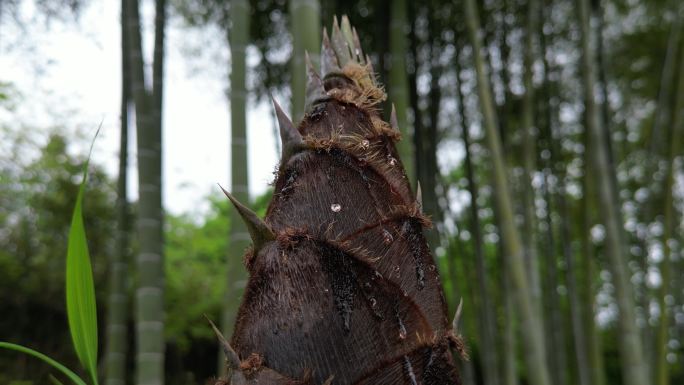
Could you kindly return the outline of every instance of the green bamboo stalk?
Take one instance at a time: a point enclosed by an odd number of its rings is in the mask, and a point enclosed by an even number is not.
[[[538,300],[545,303],[545,319],[547,327],[547,347],[549,354],[552,380],[554,384],[567,385],[570,374],[566,351],[565,327],[561,300],[557,290],[560,283],[558,260],[553,221],[551,215],[554,206],[548,183],[552,168],[551,160],[546,158],[542,182],[542,195],[547,204],[546,214],[544,218],[546,225],[546,233],[544,237],[545,270],[544,279],[545,293],[543,298],[539,295]],[[524,71],[523,79],[526,90],[523,99],[523,147],[525,187],[525,216],[528,223],[526,230],[533,234],[537,233],[534,202],[535,195],[530,174],[534,171],[534,154],[540,153],[534,147],[535,137],[533,128],[538,127],[540,131],[538,138],[547,144],[547,150],[552,154],[551,114],[543,126],[541,117],[535,120],[535,95],[533,81],[534,51],[534,35],[540,36],[542,62],[545,62],[543,29],[538,21],[543,12],[536,0],[528,4],[527,12],[528,22],[525,40]],[[540,263],[535,248],[537,240],[534,235],[527,235],[529,260],[529,268],[539,268]],[[547,97],[548,104],[545,109],[550,112],[550,99]],[[549,86],[545,84],[544,92]],[[539,272],[533,269],[532,274]]]
[[[625,151],[624,146],[625,140],[621,149],[615,149],[612,140],[612,123],[608,97],[607,84],[608,80],[607,69],[608,65],[604,47],[604,27],[605,23],[604,19],[603,0],[596,0],[591,3],[590,18],[593,16],[596,21],[596,30],[595,37],[596,47],[597,85],[601,96],[600,111],[600,127],[603,133],[607,147],[607,153],[610,165],[612,169],[616,169],[616,164],[615,155],[619,150],[622,156],[618,156],[618,160],[624,158]],[[618,186],[617,175],[612,175],[613,191],[618,194]],[[612,204],[616,205],[616,211],[620,210],[618,195],[617,194]],[[624,125],[617,125],[614,129],[625,131]]]
[[[481,52],[482,48],[479,20],[475,0],[465,0],[465,8],[468,31],[473,49],[479,96],[483,114],[487,143],[492,158],[497,207],[500,212],[503,239],[506,256],[510,264],[511,281],[516,302],[526,355],[525,359],[528,369],[529,382],[533,385],[550,385],[550,378],[546,358],[540,318],[538,310],[533,303],[524,264],[524,252],[514,218],[509,186],[507,182],[506,167],[501,147],[501,140],[498,130],[498,123],[490,86]]]
[[[293,44],[292,59],[291,57],[292,75],[291,89],[292,95],[292,118],[295,123],[303,118],[305,101],[306,79],[305,50],[308,53],[314,66],[318,66],[320,58],[320,32],[321,28],[320,13],[321,8],[318,0],[289,0],[289,7]]]
[[[456,258],[448,258],[452,261],[449,266],[450,270],[449,275],[452,285],[454,293],[453,300],[449,305],[449,314],[456,310],[459,301],[462,300],[465,309],[474,309],[480,306],[478,302],[478,297],[473,289],[472,270],[468,258],[458,258],[461,260],[460,277],[457,273]],[[459,365],[462,375],[462,385],[476,385],[475,366],[472,360],[463,360],[458,357]],[[475,335],[472,331],[475,323],[475,313],[466,311],[462,317],[459,332],[466,336]],[[450,246],[456,249],[451,253],[454,255],[465,255],[459,227],[457,226],[453,235],[453,240]],[[477,349],[481,351],[481,341],[477,345]]]
[[[119,151],[119,172],[117,184],[117,202],[116,206],[117,214],[116,248],[110,259],[110,272],[107,310],[108,311],[106,333],[106,349],[105,356],[106,362],[105,385],[124,385],[126,376],[127,328],[126,328],[129,306],[127,286],[129,242],[128,235],[130,228],[129,210],[127,198],[128,130],[128,110],[130,98],[130,69],[128,56],[130,52],[126,28],[122,25],[121,31],[122,37],[122,80],[120,144]],[[122,20],[128,20],[127,1],[123,0],[121,5],[122,9],[121,16]]]
[[[164,363],[165,351],[164,328],[164,278],[163,223],[161,168],[162,151],[161,132],[161,88],[163,76],[163,33],[165,26],[165,0],[156,0],[155,35],[155,45],[153,57],[153,86],[159,89],[148,91],[145,86],[145,74],[142,53],[138,0],[127,0],[129,16],[127,22],[128,36],[130,47],[131,91],[135,102],[136,118],[139,196],[138,215],[139,252],[136,260],[137,277],[136,300],[136,383],[140,385],[160,385],[164,383]]]
[[[403,139],[397,143],[397,148],[410,183],[415,184],[416,176],[414,165],[414,157],[411,138],[413,131],[409,124],[407,113],[409,106],[409,90],[406,63],[406,56],[408,51],[407,36],[407,5],[406,0],[391,1],[390,15],[389,38],[390,63],[388,87],[389,99],[394,105],[396,109],[397,122],[402,135]]]
[[[589,0],[578,0],[578,13],[581,32],[581,43],[586,121],[589,134],[593,143],[591,156],[595,167],[595,175],[599,197],[599,212],[604,221],[606,232],[606,251],[612,273],[619,313],[618,322],[620,341],[621,365],[624,384],[629,385],[642,385],[648,383],[640,336],[636,324],[633,295],[625,258],[626,252],[623,241],[624,237],[618,206],[614,201],[617,196],[612,174],[616,171],[611,167],[606,140],[601,124],[598,106],[595,100],[594,91],[597,70],[593,52],[590,46],[590,7]]]
[[[502,281],[503,315],[502,352],[502,381],[503,385],[519,385],[519,380],[517,370],[517,366],[516,353],[517,349],[516,336],[516,329],[517,323],[515,322],[516,316],[514,309],[514,300],[511,294],[512,288],[510,280],[510,274],[507,274],[508,264],[504,256],[503,247],[501,247],[502,253],[502,260],[500,265],[504,270],[500,273],[503,277]]]
[[[684,123],[684,46],[680,50],[678,79],[672,120],[669,153],[666,165],[666,176],[664,190],[665,196],[663,202],[663,233],[661,239],[663,257],[659,267],[662,282],[658,292],[658,300],[660,311],[660,315],[656,338],[655,385],[669,385],[669,364],[667,358],[669,337],[670,315],[667,309],[666,297],[671,294],[671,266],[672,252],[670,244],[674,237],[675,228],[674,217],[674,182],[676,170],[676,158],[681,155],[681,149],[684,139],[682,134]]]
[[[596,303],[595,298],[596,286],[595,281],[597,277],[594,251],[592,244],[590,231],[594,223],[595,206],[591,204],[597,201],[594,184],[594,173],[590,158],[593,145],[589,133],[585,131],[583,135],[585,149],[583,162],[584,166],[584,174],[582,178],[583,188],[583,194],[581,200],[581,209],[578,232],[581,236],[581,249],[578,255],[580,262],[581,275],[583,280],[580,286],[580,296],[583,307],[583,324],[586,331],[587,353],[587,360],[589,364],[591,384],[596,385],[604,385],[606,380],[599,334],[595,321],[595,309]]]
[[[543,285],[545,293],[543,299],[545,303],[544,308],[547,315],[546,319],[547,329],[547,345],[549,353],[553,384],[567,384],[569,373],[567,362],[564,321],[561,306],[561,299],[558,293],[558,288],[560,281],[553,220],[551,216],[553,205],[550,191],[548,187],[550,173],[547,167],[542,180],[541,192],[546,202],[546,213],[544,217],[546,228],[543,252],[545,256]]]
[[[232,26],[228,34],[231,52],[230,97],[231,121],[231,192],[240,202],[249,202],[248,178],[247,129],[246,102],[248,94],[246,88],[246,50],[249,40],[250,8],[247,0],[232,0],[231,5],[231,12]],[[242,257],[246,248],[251,244],[251,239],[244,223],[237,210],[231,208],[229,217],[230,221],[229,243],[227,253],[227,278],[222,317],[222,330],[227,339],[231,336],[241,296],[245,285],[246,271],[242,263]],[[219,372],[223,373],[225,369],[223,354],[219,351]]]
[[[644,175],[651,176],[656,174],[658,163],[665,160],[661,150],[667,147],[663,140],[667,125],[673,124],[674,114],[674,107],[672,89],[677,81],[677,65],[679,53],[680,37],[684,25],[680,18],[675,18],[669,34],[666,55],[663,65],[661,74],[656,107],[652,126],[644,125],[652,131],[642,133],[642,138],[648,138],[648,145],[645,156]],[[660,195],[656,193],[655,186],[663,181],[651,178],[647,186],[650,190],[649,196],[639,212],[639,220],[644,223],[651,223],[654,219],[654,213],[662,200]],[[659,355],[655,351],[655,343],[654,336],[657,332],[658,324],[656,328],[645,327],[641,330],[645,356],[655,358],[647,362],[656,368]],[[647,321],[650,317],[649,307],[652,296],[652,292],[647,284],[647,280],[643,279],[640,286],[641,292],[641,299],[640,303]],[[648,253],[644,253],[639,260],[642,274],[646,275],[648,270]],[[648,241],[654,238],[648,225],[645,236],[640,241],[642,248],[646,251]],[[649,367],[649,377],[651,374],[651,367]]]
[[[156,125],[155,136],[155,140],[161,142],[162,118],[163,92],[164,58],[165,24],[166,26],[166,0],[155,0],[155,28],[152,71],[153,83],[151,92],[153,103],[152,112],[154,119],[154,124]],[[161,168],[158,170],[161,172]]]
[[[487,273],[478,210],[478,188],[475,179],[474,170],[471,157],[468,124],[465,112],[465,101],[461,87],[462,83],[460,59],[458,53],[461,47],[457,47],[454,62],[457,80],[456,91],[461,131],[465,152],[465,164],[467,184],[467,188],[471,197],[471,202],[469,207],[470,227],[475,254],[476,274],[477,285],[481,302],[478,307],[480,326],[481,345],[484,383],[491,385],[500,385],[500,377],[498,367],[498,353],[496,348],[495,323],[493,304],[487,285]]]
[[[590,369],[588,360],[590,356],[587,350],[587,336],[585,330],[583,306],[577,282],[576,262],[573,255],[571,245],[570,216],[565,191],[566,165],[559,162],[558,158],[561,154],[560,135],[554,127],[558,123],[554,118],[558,113],[555,105],[551,103],[552,87],[550,77],[551,66],[546,56],[542,55],[542,60],[544,75],[543,99],[549,101],[546,107],[546,127],[549,144],[549,170],[557,176],[557,191],[555,199],[560,222],[559,233],[563,259],[566,265],[566,277],[570,307],[570,312],[575,358],[577,366],[578,385],[591,385]],[[541,51],[546,53],[547,41],[541,24],[539,30]],[[541,7],[539,15],[543,18],[546,14]],[[554,86],[554,95],[559,94]]]
[[[516,321],[516,314],[514,308],[514,299],[512,293],[511,279],[502,241],[499,246],[501,257],[501,268],[502,283],[501,288],[503,323],[499,326],[503,329],[501,339],[502,362],[501,367],[501,377],[503,385],[518,385],[520,381],[517,365],[517,356],[518,344],[517,340],[519,325]],[[515,151],[511,151],[511,140],[507,140],[504,133],[509,132],[512,127],[509,122],[512,115],[513,95],[511,91],[510,76],[508,69],[510,65],[510,47],[508,43],[509,29],[505,21],[501,26],[501,33],[500,42],[502,61],[504,65],[500,74],[504,90],[504,103],[501,107],[502,118],[499,122],[499,131],[501,135],[502,147],[507,157],[508,162],[512,162]],[[510,13],[509,0],[503,0],[500,6],[501,19],[504,20]],[[497,224],[502,228],[497,209]],[[517,194],[516,186],[512,186],[512,191]]]
[[[534,45],[534,34],[537,28],[537,0],[529,0],[527,8],[527,22],[524,49],[523,65],[524,69],[523,80],[525,91],[522,106],[522,143],[523,173],[522,177],[524,226],[523,239],[525,250],[526,265],[532,294],[537,306],[541,305],[541,285],[539,261],[537,250],[537,222],[535,212],[535,192],[532,186],[532,179],[535,168],[535,157],[536,151],[535,144],[534,87],[533,83]]]

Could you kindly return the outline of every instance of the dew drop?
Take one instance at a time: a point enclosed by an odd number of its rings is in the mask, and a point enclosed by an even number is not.
[[[333,204],[332,203],[330,207],[333,212],[337,212],[336,213],[341,211],[341,205],[336,203]]]
[[[391,244],[393,240],[393,236],[392,235],[388,230],[384,229],[383,230],[383,240],[386,245],[387,245]]]
[[[394,305],[394,311],[398,326],[399,326],[399,338],[402,340],[406,339],[407,335],[407,332],[404,324],[400,314],[399,313],[398,305],[396,302]]]

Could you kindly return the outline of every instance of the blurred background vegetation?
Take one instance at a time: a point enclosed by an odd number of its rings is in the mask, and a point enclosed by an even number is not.
[[[99,16],[121,21],[121,105],[121,131],[117,174],[92,161],[83,212],[94,266],[100,326],[101,378],[105,384],[201,384],[219,373],[222,359],[203,315],[220,321],[229,335],[245,274],[241,257],[249,242],[227,201],[217,193],[196,197],[205,210],[177,213],[162,208],[162,159],[175,154],[162,148],[163,123],[165,50],[183,43],[164,37],[168,18],[182,34],[209,28],[211,41],[231,51],[227,60],[204,64],[225,74],[226,108],[230,108],[230,190],[263,215],[271,192],[249,197],[247,141],[254,124],[246,121],[247,112],[268,101],[269,94],[282,95],[295,118],[301,118],[305,83],[303,53],[306,49],[317,65],[321,27],[330,27],[334,15],[348,14],[389,96],[385,116],[394,102],[404,138],[400,150],[411,179],[421,181],[425,209],[436,225],[427,235],[440,267],[451,314],[462,297],[465,309],[461,329],[473,359],[461,363],[463,384],[514,385],[684,384],[684,163],[684,64],[683,7],[679,0],[469,0],[439,1],[195,0],[181,1],[123,0],[118,13]],[[21,90],[0,71],[0,340],[21,343],[77,367],[67,328],[64,289],[66,237],[84,160],[87,135],[75,134],[62,115],[39,125],[24,121],[18,111],[37,102],[29,90]],[[100,0],[0,0],[0,56],[19,53],[30,62],[41,51],[30,44],[33,23],[80,25],[80,15]],[[46,384],[51,369],[28,357],[0,350],[0,384]],[[136,164],[138,194],[130,195],[128,163]],[[524,263],[523,275],[516,275],[516,253]],[[25,7],[30,7],[35,17],[23,18]],[[93,113],[73,107],[72,115]],[[197,60],[197,51],[180,60]],[[258,152],[277,151],[260,144]]]

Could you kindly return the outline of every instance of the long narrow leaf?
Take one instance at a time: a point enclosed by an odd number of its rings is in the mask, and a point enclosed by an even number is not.
[[[49,376],[50,381],[55,385],[63,385],[63,383],[53,375],[51,373]]]
[[[55,368],[61,372],[74,382],[74,384],[79,385],[86,385],[85,381],[84,381],[77,375],[69,369],[53,359],[39,352],[29,348],[19,345],[11,343],[4,342],[0,342],[0,348],[18,351],[26,354],[31,355],[42,360]]]
[[[97,385],[97,350],[98,346],[97,333],[97,318],[95,294],[92,271],[82,213],[82,202],[86,183],[88,166],[90,157],[90,153],[83,169],[83,179],[81,183],[73,213],[68,242],[66,270],[66,294],[67,312],[70,330],[75,350],[81,363],[91,376],[93,385]],[[98,134],[96,133],[93,143]],[[92,143],[90,150],[92,153]]]

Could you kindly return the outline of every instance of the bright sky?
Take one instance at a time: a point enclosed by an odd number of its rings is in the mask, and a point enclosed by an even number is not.
[[[102,130],[93,154],[93,161],[104,165],[113,176],[117,176],[121,69],[119,1],[94,1],[85,9],[78,23],[63,23],[52,20],[49,25],[36,15],[29,1],[25,1],[22,17],[27,23],[23,32],[4,19],[0,30],[0,81],[9,81],[17,88],[21,96],[14,113],[0,117],[16,127],[18,122],[35,128],[44,134],[49,127],[63,126],[68,134],[89,138],[102,120]],[[173,213],[189,212],[197,213],[205,208],[207,194],[218,194],[217,182],[230,187],[230,110],[226,96],[229,55],[223,32],[215,28],[200,30],[184,28],[181,20],[170,18],[167,30],[163,128],[164,152],[163,171],[165,208]],[[270,105],[250,103],[248,114],[249,165],[250,191],[253,197],[265,191],[277,161]],[[137,179],[134,136],[133,130],[130,134],[129,198],[137,200]],[[144,47],[146,56],[151,55],[153,39],[151,34],[154,11],[147,1],[142,11],[146,33]],[[85,146],[72,149],[85,154],[87,141],[82,141]]]

